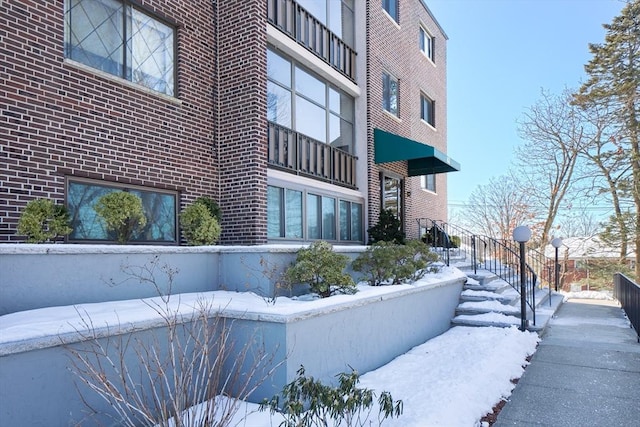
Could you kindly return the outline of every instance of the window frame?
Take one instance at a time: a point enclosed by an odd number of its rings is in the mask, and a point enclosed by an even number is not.
[[[398,118],[400,117],[400,88],[399,79],[392,74],[386,71],[383,71],[382,80],[382,106],[383,110],[394,116]],[[396,105],[395,112],[392,108],[391,102],[392,90],[392,83],[395,82],[395,95]]]
[[[433,35],[427,30],[425,26],[421,24],[419,27],[419,46],[420,50],[431,62],[435,64],[435,39]]]
[[[430,97],[423,93],[420,93],[420,112],[421,120],[431,126],[431,127],[436,128],[436,115],[435,111],[436,107],[436,101]],[[427,104],[430,107],[426,108]]]
[[[399,0],[382,0],[382,8],[386,13],[390,17],[399,25]]]
[[[326,191],[278,182],[268,184],[268,188],[278,189],[280,195],[279,222],[279,235],[277,236],[267,234],[267,238],[272,241],[310,241],[325,240],[337,243],[362,244],[364,240],[364,201],[353,199],[347,196],[331,193]],[[282,205],[287,191],[302,192],[302,237],[293,237],[284,235],[287,226],[286,217],[282,209]],[[342,239],[341,218],[340,206],[344,202],[349,204],[349,214],[348,231],[349,239]],[[317,237],[310,238],[309,227],[310,223],[309,218],[311,211],[310,197],[316,198],[315,211],[318,222]],[[324,202],[332,199],[333,214],[333,230],[326,230],[324,214]],[[353,205],[359,205],[358,232],[359,240],[353,240],[354,223],[352,215]],[[334,238],[326,237],[333,232]]]
[[[111,189],[114,191],[133,191],[172,196],[174,213],[173,218],[173,222],[174,240],[133,240],[126,243],[133,245],[143,245],[148,244],[155,245],[179,245],[181,240],[181,231],[179,221],[179,214],[180,194],[178,191],[126,184],[96,179],[86,178],[71,176],[65,177],[65,192],[64,203],[70,214],[72,214],[69,203],[70,187],[73,184],[77,184]],[[84,239],[71,237],[73,233],[68,236],[66,240],[71,243],[117,243],[116,240],[88,238]],[[147,216],[147,225],[151,222]]]
[[[123,51],[121,59],[122,63],[118,74],[98,68],[77,58],[73,58],[70,52],[72,48],[71,43],[71,0],[65,0],[64,5],[64,58],[75,62],[98,72],[119,79],[121,79],[129,84],[166,96],[178,98],[178,24],[155,13],[149,8],[144,6],[133,0],[113,0],[122,5],[123,13],[123,21],[122,23],[123,37],[120,45]],[[129,23],[129,19],[132,15],[132,10],[142,14],[151,19],[171,29],[172,33],[171,59],[172,65],[172,84],[166,86],[171,90],[162,91],[136,81],[128,75],[133,76],[133,60],[131,59],[129,42],[133,37]],[[94,26],[92,32],[97,31]]]
[[[322,78],[315,72],[288,56],[284,55],[272,46],[268,46],[267,51],[288,63],[289,67],[288,86],[267,73],[267,86],[272,85],[289,94],[289,127],[284,124],[269,119],[269,92],[267,92],[267,116],[268,120],[325,144],[336,148],[351,154],[355,154],[355,135],[356,131],[355,112],[356,99],[337,86]],[[313,136],[299,130],[298,122],[301,118],[297,114],[298,105],[305,102],[314,107],[322,109],[324,114],[324,141]],[[324,99],[322,103],[297,88],[297,70],[322,83],[324,92]],[[351,128],[351,138],[346,145],[348,149],[340,148],[345,147],[344,140],[340,146],[332,144],[331,137],[332,125],[332,117],[338,118],[338,124],[344,122]],[[351,105],[351,111],[338,111],[332,108],[331,101],[331,94],[332,90],[341,97],[347,97]]]
[[[436,174],[426,174],[428,175],[424,175],[420,176],[420,185],[422,190],[429,191],[429,192],[436,193],[437,188],[436,185]]]

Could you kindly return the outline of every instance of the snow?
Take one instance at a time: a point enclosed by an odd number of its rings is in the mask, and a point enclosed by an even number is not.
[[[482,416],[490,412],[495,405],[509,396],[515,386],[511,380],[520,378],[527,363],[526,358],[535,352],[539,337],[534,332],[521,332],[515,326],[508,328],[457,326],[400,356],[380,368],[362,375],[359,386],[374,390],[378,396],[383,391],[389,391],[394,399],[403,401],[404,412],[400,417],[383,421],[385,427],[452,426],[478,426]],[[161,321],[156,309],[165,303],[159,297],[142,300],[84,304],[71,307],[52,307],[0,316],[0,352],[59,344],[61,336],[72,339],[79,329],[87,327],[82,319],[90,319],[93,328],[97,331],[118,328],[125,329]],[[344,309],[356,299],[381,298],[399,290],[409,292],[417,286],[433,286],[465,276],[458,268],[449,267],[428,275],[415,284],[377,287],[360,284],[358,294],[305,301],[281,297],[274,302],[253,294],[219,291],[207,293],[173,295],[166,305],[185,317],[193,314],[193,308],[205,303],[212,310],[233,311],[242,316],[261,316],[286,321],[287,316],[306,316],[315,311]],[[259,412],[256,404],[242,402],[232,425],[243,427],[270,427],[281,423],[281,415]],[[377,410],[374,409],[370,419],[377,420]],[[506,316],[494,313],[488,316]]]

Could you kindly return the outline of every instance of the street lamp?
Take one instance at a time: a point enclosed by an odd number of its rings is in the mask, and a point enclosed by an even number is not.
[[[526,329],[526,274],[525,267],[526,269],[525,256],[525,244],[531,237],[531,230],[526,226],[518,226],[513,231],[513,240],[519,243],[520,255],[520,284],[521,306],[521,325],[520,330],[525,331]]]
[[[559,248],[562,244],[562,238],[557,237],[551,240],[552,245],[555,249],[555,291],[558,292],[559,276],[558,250]]]

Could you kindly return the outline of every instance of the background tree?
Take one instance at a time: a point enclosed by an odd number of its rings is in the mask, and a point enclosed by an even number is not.
[[[492,177],[487,184],[477,186],[470,195],[467,207],[465,209],[468,227],[472,231],[498,239],[511,239],[512,230],[517,226],[523,224],[529,224],[537,216],[532,207],[530,193],[521,191],[521,186],[518,182],[516,177],[511,174],[498,177]]]
[[[542,95],[539,101],[527,110],[519,123],[519,132],[525,143],[516,148],[520,181],[523,185],[521,192],[528,192],[532,203],[541,208],[542,214],[541,220],[542,224],[539,245],[546,245],[549,240],[549,234],[560,209],[567,198],[573,198],[576,193],[576,186],[581,177],[576,171],[581,148],[588,143],[589,136],[585,134],[577,107],[571,105],[571,93],[566,91],[560,95],[554,95],[542,90]]]
[[[640,128],[638,120],[640,108],[640,0],[628,1],[619,16],[615,17],[611,24],[605,24],[606,34],[604,44],[591,44],[589,48],[593,56],[585,67],[588,78],[575,96],[575,100],[578,105],[604,104],[612,107],[618,117],[622,136],[619,142],[622,150],[628,153],[628,158],[632,172],[631,191],[635,207],[635,243],[636,255],[635,270],[636,278],[640,277],[640,233],[636,232],[640,229],[640,151],[639,138]]]

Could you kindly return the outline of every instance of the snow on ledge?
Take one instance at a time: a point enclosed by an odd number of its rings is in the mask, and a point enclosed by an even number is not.
[[[466,279],[466,275],[455,267],[444,267],[437,273],[427,274],[420,280],[412,284],[373,287],[362,283],[358,285],[359,291],[353,295],[336,295],[328,298],[309,300],[279,297],[274,302],[250,292],[215,291],[202,293],[175,294],[163,301],[162,297],[42,308],[7,314],[0,317],[0,356],[86,340],[89,337],[101,337],[164,326],[166,322],[158,311],[180,318],[185,322],[194,318],[204,307],[211,316],[222,314],[228,318],[278,323],[287,323],[349,309],[355,307],[400,297],[461,282]]]

